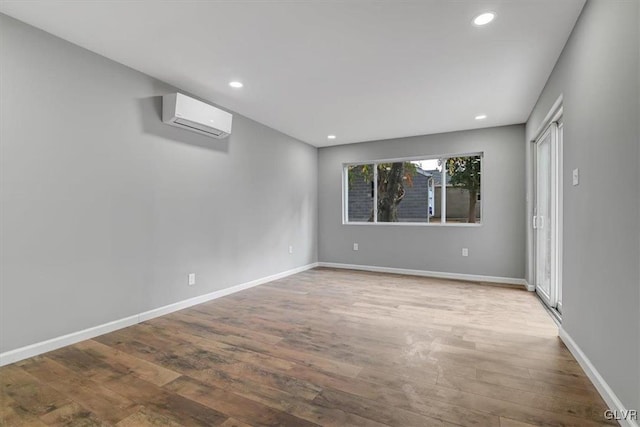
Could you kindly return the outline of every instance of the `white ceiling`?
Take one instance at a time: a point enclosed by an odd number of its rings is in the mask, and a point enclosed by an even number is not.
[[[359,0],[147,1],[62,1],[58,0],[26,1],[1,0],[0,11],[53,34],[314,145],[323,146],[525,122],[554,65],[586,0],[425,0],[421,1]],[[498,15],[490,25],[478,28],[471,23],[474,16],[489,9]],[[230,80],[242,80],[244,88],[237,90],[227,86]],[[473,117],[486,113],[487,119],[478,123]],[[327,140],[327,134],[337,134],[335,141]]]

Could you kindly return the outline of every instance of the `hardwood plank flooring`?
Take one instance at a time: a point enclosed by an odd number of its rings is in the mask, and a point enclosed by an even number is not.
[[[1,368],[1,426],[104,426],[320,426],[579,426],[616,425],[604,418],[605,404],[557,335],[557,328],[533,294],[510,287],[447,280],[317,268]]]

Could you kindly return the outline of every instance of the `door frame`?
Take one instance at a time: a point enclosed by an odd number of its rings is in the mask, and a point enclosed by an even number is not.
[[[563,99],[562,94],[556,101],[537,130],[527,147],[528,160],[527,164],[529,172],[527,176],[527,231],[528,243],[527,247],[528,257],[528,290],[536,292],[536,233],[533,227],[533,219],[536,206],[536,144],[555,122],[556,124],[555,147],[552,146],[552,176],[554,173],[556,178],[552,178],[553,210],[552,214],[556,225],[553,231],[553,238],[556,242],[552,249],[552,273],[555,282],[555,295],[550,299],[558,304],[553,309],[562,314],[562,271],[563,249],[562,239],[563,233],[563,138],[564,132]],[[549,301],[541,297],[545,304],[549,305]]]
[[[561,107],[559,117],[555,120],[558,125],[557,146],[556,185],[556,213],[557,217],[556,228],[556,256],[557,294],[557,305],[556,310],[562,315],[563,261],[563,176],[564,170],[563,165],[564,141],[564,118],[562,109]]]

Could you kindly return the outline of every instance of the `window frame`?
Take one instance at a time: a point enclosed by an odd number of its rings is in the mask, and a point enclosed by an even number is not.
[[[432,155],[412,156],[396,158],[390,158],[342,163],[342,181],[341,185],[342,191],[342,225],[352,225],[361,226],[365,225],[374,226],[407,226],[458,227],[482,227],[484,224],[484,187],[483,183],[484,167],[484,152],[455,153],[438,155]],[[376,182],[377,182],[377,165],[381,163],[407,162],[414,161],[445,159],[453,157],[473,157],[478,155],[481,159],[480,166],[480,175],[481,179],[480,190],[478,194],[480,198],[480,223],[462,223],[446,222],[446,184],[441,187],[440,207],[441,211],[445,213],[438,222],[378,222],[377,217],[377,202],[378,194]],[[348,221],[348,186],[349,182],[348,177],[348,167],[362,165],[373,164],[374,177],[373,175],[374,183],[373,212],[374,222],[362,221]]]

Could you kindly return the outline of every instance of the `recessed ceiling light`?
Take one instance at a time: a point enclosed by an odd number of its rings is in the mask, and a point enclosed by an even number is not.
[[[336,135],[328,135],[327,138],[331,140],[332,140],[336,139]]]
[[[243,87],[243,83],[238,81],[232,81],[228,84],[233,88],[241,88]]]
[[[475,120],[483,120],[487,118],[487,115],[483,114],[479,115],[478,114],[475,118]]]
[[[473,23],[477,26],[483,26],[489,23],[494,20],[496,14],[492,12],[487,12],[479,15],[474,18]]]

